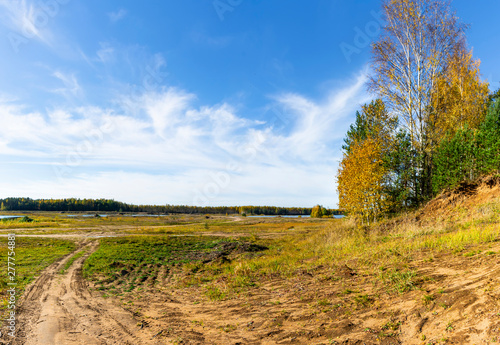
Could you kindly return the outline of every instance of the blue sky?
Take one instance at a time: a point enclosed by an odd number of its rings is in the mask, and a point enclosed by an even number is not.
[[[331,207],[337,206],[335,175],[341,155],[342,140],[360,105],[371,99],[364,86],[369,68],[369,43],[376,38],[380,25],[378,19],[379,1],[318,0],[314,1],[200,0],[164,1],[0,0],[0,163],[0,196],[107,198],[133,203],[147,204],[312,206],[317,203]],[[500,87],[499,40],[496,15],[500,12],[500,2],[493,0],[454,0],[454,6],[459,17],[471,25],[468,36],[475,57],[481,59],[483,77],[491,82],[492,91]]]

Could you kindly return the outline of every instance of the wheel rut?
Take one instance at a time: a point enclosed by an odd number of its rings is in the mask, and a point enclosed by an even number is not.
[[[98,248],[98,241],[90,241],[85,243],[76,251],[50,266],[26,289],[23,300],[18,310],[18,321],[16,329],[16,336],[13,340],[5,339],[3,344],[18,345],[57,345],[96,344],[100,345],[117,344],[128,344],[132,345],[149,344],[159,344],[148,331],[137,326],[138,320],[129,312],[118,305],[114,304],[89,288],[89,284],[82,276],[82,267],[85,259],[89,256]],[[75,260],[63,274],[59,273],[71,258],[82,250],[86,251],[83,256]]]

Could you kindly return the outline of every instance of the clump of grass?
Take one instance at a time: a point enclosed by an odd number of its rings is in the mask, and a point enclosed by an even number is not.
[[[353,298],[355,303],[360,306],[362,306],[364,307],[372,303],[373,301],[373,299],[369,296],[365,294],[361,295],[358,295]]]
[[[237,327],[236,325],[228,324],[224,326],[220,326],[219,329],[224,332],[228,333],[233,331],[237,329]]]
[[[390,330],[395,331],[399,329],[402,323],[401,321],[396,322],[392,321],[388,321],[383,327],[382,325],[382,330]]]
[[[211,285],[207,286],[205,290],[205,294],[210,300],[215,301],[220,301],[225,299],[227,295],[227,293],[223,291],[217,286],[209,286]]]
[[[34,219],[31,218],[27,216],[25,216],[23,217],[18,219],[17,221],[20,223],[29,223],[34,222]]]
[[[64,274],[66,271],[74,262],[75,261],[83,256],[88,251],[85,249],[82,250],[72,256],[60,270],[58,273],[60,274]]]
[[[318,300],[317,303],[318,306],[328,306],[332,303],[325,298],[322,299]]]
[[[471,257],[481,253],[481,252],[482,251],[478,250],[473,251],[475,250],[471,251],[462,255],[465,257]]]
[[[432,302],[435,298],[435,296],[431,294],[429,295],[425,294],[422,296],[422,300],[425,306],[426,305],[427,305]]]
[[[387,285],[388,292],[392,292],[403,293],[410,291],[416,288],[415,278],[416,276],[416,272],[412,270],[407,270],[401,271],[394,269],[387,272],[381,272],[380,279]]]

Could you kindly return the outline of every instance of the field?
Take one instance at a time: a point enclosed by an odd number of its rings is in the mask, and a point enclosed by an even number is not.
[[[138,217],[111,215],[107,217],[68,217],[57,213],[27,214],[34,222],[3,221],[1,233],[17,232],[18,281],[23,288],[29,283],[19,306],[19,319],[14,344],[114,344],[444,344],[493,343],[500,340],[500,243],[500,205],[494,199],[481,204],[453,203],[383,221],[370,227],[359,227],[351,220],[288,218],[250,218],[235,216],[189,215]],[[5,245],[1,256],[6,258]]]

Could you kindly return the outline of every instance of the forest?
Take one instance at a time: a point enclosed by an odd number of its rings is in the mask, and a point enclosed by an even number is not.
[[[232,214],[259,215],[310,215],[313,208],[285,207],[263,206],[208,206],[204,207],[198,206],[176,205],[134,205],[108,199],[78,199],[74,198],[60,199],[42,199],[20,198],[6,198],[0,200],[0,211],[52,211],[67,212],[71,211],[84,212],[143,212],[159,214]],[[341,214],[340,210],[328,210],[327,214]]]

